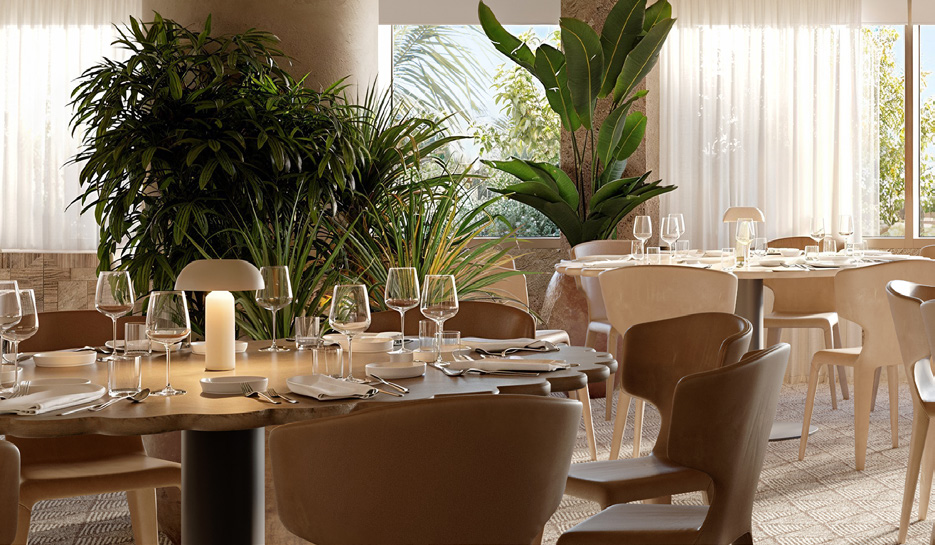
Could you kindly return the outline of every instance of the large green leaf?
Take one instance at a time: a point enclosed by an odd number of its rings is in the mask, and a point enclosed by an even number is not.
[[[629,158],[632,154],[639,146],[644,136],[647,122],[646,116],[640,112],[633,112],[626,118],[618,148],[615,151],[615,157],[620,160]]]
[[[567,77],[573,103],[583,126],[588,129],[592,129],[592,120],[597,97],[600,91],[603,71],[603,56],[599,35],[584,22],[571,18],[560,18],[562,42],[566,55]]]
[[[617,150],[619,144],[624,130],[626,119],[626,114],[629,108],[629,104],[623,104],[611,111],[602,123],[598,137],[597,146],[597,151],[598,157],[602,165],[606,168],[614,157],[613,153]]]
[[[535,75],[535,56],[527,45],[521,40],[507,31],[499,22],[489,7],[482,0],[478,6],[478,15],[482,28],[495,47],[499,51],[521,66]]]
[[[653,26],[628,55],[614,87],[613,100],[615,104],[630,94],[653,68],[669,32],[676,21],[670,18],[662,20]]]
[[[598,189],[611,181],[618,179],[622,176],[627,164],[627,160],[619,160],[612,159],[607,166],[605,166],[599,177],[598,184]]]
[[[672,14],[672,8],[670,4],[667,0],[659,0],[645,10],[645,14],[643,24],[643,31],[647,32],[659,22],[665,19],[671,18]]]
[[[517,195],[523,195],[536,197],[546,202],[559,203],[564,201],[560,195],[553,189],[543,182],[534,181],[522,182],[516,184],[512,184],[504,188],[488,188],[492,191],[510,196]]]
[[[578,208],[580,196],[577,187],[570,177],[562,170],[557,166],[547,163],[530,163],[545,172],[548,176],[555,184],[560,195],[563,201],[567,203],[573,210]]]
[[[617,179],[606,184],[593,195],[590,202],[590,207],[592,211],[598,209],[602,203],[613,197],[626,196],[619,193],[628,191],[628,186],[637,185],[643,182],[651,174],[648,172],[638,177]]]
[[[574,108],[568,87],[565,56],[561,51],[547,44],[541,44],[536,52],[536,75],[544,86],[546,97],[552,109],[559,114],[562,125],[566,130],[573,131],[580,127],[580,120]]]
[[[512,194],[509,198],[528,205],[539,211],[553,222],[567,239],[572,246],[576,245],[587,240],[593,240],[593,238],[584,238],[582,232],[582,223],[576,211],[563,202],[557,203],[547,201],[534,196],[519,194]]]
[[[604,60],[604,74],[599,97],[605,97],[611,92],[626,58],[643,28],[643,22],[646,0],[618,0],[608,15],[601,32],[601,42]]]

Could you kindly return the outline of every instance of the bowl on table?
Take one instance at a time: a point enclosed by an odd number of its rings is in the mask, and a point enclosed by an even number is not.
[[[266,392],[268,385],[268,381],[267,377],[257,376],[221,376],[217,377],[204,377],[200,381],[203,393],[207,394],[228,395],[243,395],[242,384],[248,384],[255,391]]]
[[[377,362],[366,364],[365,369],[367,375],[375,375],[388,380],[420,377],[425,374],[426,364],[423,362],[394,362]]]
[[[376,333],[364,333],[355,336],[353,348],[355,355],[359,353],[383,353],[388,352],[393,349],[393,338]],[[340,334],[327,334],[323,336],[324,340],[330,343],[339,344],[345,352],[348,350],[348,339],[346,335]]]
[[[802,254],[801,250],[794,248],[779,248],[778,250],[780,255],[785,258],[797,257]]]

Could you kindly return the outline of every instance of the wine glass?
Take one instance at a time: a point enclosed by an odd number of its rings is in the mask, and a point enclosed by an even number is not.
[[[420,299],[420,287],[416,269],[411,267],[394,267],[389,269],[386,283],[384,296],[387,307],[396,310],[400,313],[401,327],[401,342],[399,350],[390,353],[397,354],[410,353],[405,347],[405,312],[419,305]]]
[[[737,220],[736,225],[736,231],[735,238],[737,242],[742,248],[742,258],[745,269],[749,267],[749,249],[750,245],[756,237],[756,224],[751,218],[742,218]]]
[[[421,298],[420,309],[423,315],[436,323],[435,364],[441,363],[441,345],[444,322],[457,314],[459,307],[457,292],[454,275],[426,275]]]
[[[18,291],[21,311],[21,319],[15,324],[8,328],[3,329],[2,334],[3,339],[11,343],[13,350],[13,356],[11,361],[14,363],[18,360],[19,343],[33,336],[38,331],[39,323],[34,290],[30,289],[23,289]]]
[[[95,296],[95,306],[97,311],[111,318],[113,329],[113,345],[111,354],[103,359],[112,359],[117,351],[117,319],[131,312],[135,302],[135,298],[132,283],[128,271],[112,271],[99,273]]]
[[[668,217],[673,218],[677,221],[678,226],[679,230],[679,236],[685,235],[686,230],[686,226],[683,214],[679,213],[668,214]]]
[[[850,215],[841,215],[839,218],[839,228],[838,232],[843,238],[844,236],[845,244],[848,240],[848,237],[853,234],[855,229],[854,224],[853,217]]]
[[[645,257],[645,241],[649,239],[652,235],[652,222],[650,216],[636,216],[633,229],[634,237],[640,241],[640,255]]]
[[[22,308],[17,281],[11,280],[7,281],[0,281],[0,333],[4,332],[18,324],[22,317]],[[0,341],[0,362],[2,362],[4,356],[2,348],[2,341]]]
[[[160,396],[173,396],[185,394],[187,391],[172,388],[169,377],[170,355],[170,346],[183,340],[191,333],[187,302],[183,291],[155,291],[150,294],[146,320],[147,336],[154,342],[164,345],[166,352],[166,386],[161,390],[150,394]]]
[[[334,288],[329,317],[330,326],[348,336],[348,374],[345,379],[352,382],[364,382],[354,376],[353,355],[353,340],[356,335],[363,332],[369,328],[371,321],[367,288],[360,284],[352,285],[336,285]]]
[[[276,323],[276,312],[293,301],[293,295],[288,266],[265,266],[259,270],[266,286],[255,292],[255,299],[260,307],[272,311],[272,344],[268,347],[260,349],[261,351],[276,352],[290,351],[288,347],[277,346]]]
[[[681,235],[681,227],[677,218],[671,215],[661,219],[660,234],[660,238],[667,243],[670,253],[673,253],[673,247],[675,243]]]
[[[825,227],[823,218],[813,218],[809,234],[809,237],[813,239],[817,245],[824,237],[825,235]]]

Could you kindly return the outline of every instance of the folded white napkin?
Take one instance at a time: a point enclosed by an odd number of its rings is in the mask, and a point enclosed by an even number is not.
[[[473,337],[466,337],[461,339],[461,343],[473,349],[481,349],[489,351],[499,352],[511,348],[543,348],[547,346],[544,341],[538,341],[532,338],[494,339],[489,339]]]
[[[310,397],[320,400],[331,400],[353,398],[367,398],[372,397],[379,391],[366,384],[353,383],[323,375],[307,375],[289,378],[287,385],[293,393]]]
[[[103,386],[92,384],[77,384],[73,385],[63,385],[29,394],[24,396],[0,401],[0,414],[38,415],[94,401],[104,396],[106,390]]]
[[[513,371],[546,372],[568,369],[570,367],[562,360],[544,360],[513,358],[485,358],[480,360],[466,361],[456,361],[449,364],[449,369],[458,370],[472,368],[481,369],[487,371]]]

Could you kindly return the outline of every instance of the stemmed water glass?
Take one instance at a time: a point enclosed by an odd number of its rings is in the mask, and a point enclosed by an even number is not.
[[[405,312],[419,305],[420,299],[420,287],[416,269],[411,267],[394,267],[389,269],[385,289],[384,297],[387,307],[399,311],[401,323],[400,331],[401,335],[401,342],[399,350],[390,353],[397,354],[410,353],[405,347]]]
[[[672,215],[670,215],[661,219],[660,234],[660,238],[668,245],[670,253],[674,255],[674,245],[675,243],[681,235],[681,226],[677,218]]]
[[[756,237],[756,224],[751,218],[740,218],[736,223],[736,233],[735,238],[737,243],[741,245],[743,254],[742,258],[745,268],[749,268],[749,247]]]
[[[332,327],[348,337],[348,374],[345,379],[352,382],[364,382],[354,376],[353,353],[353,344],[354,336],[365,331],[369,328],[371,321],[367,288],[359,283],[352,285],[338,285],[334,287],[329,317],[329,322]]]
[[[131,312],[135,302],[133,287],[128,271],[108,271],[99,274],[95,294],[95,306],[97,311],[111,318],[113,329],[113,342],[112,353],[103,359],[112,359],[117,351],[117,319]]]
[[[259,270],[266,286],[255,292],[255,299],[260,307],[272,311],[272,344],[268,347],[260,349],[261,351],[276,352],[290,351],[288,347],[277,346],[276,323],[276,312],[293,301],[293,295],[288,266],[265,266]]]
[[[645,259],[645,243],[652,235],[652,222],[650,216],[636,216],[633,229],[634,237],[638,239],[640,243],[640,258]]]
[[[813,239],[817,245],[825,236],[825,227],[823,218],[813,218],[809,234],[809,237]]]
[[[166,352],[166,386],[161,390],[150,394],[158,396],[172,396],[186,394],[185,390],[174,389],[171,385],[169,376],[170,356],[170,346],[183,340],[191,333],[187,302],[183,291],[157,291],[150,294],[146,320],[147,335],[152,341],[164,345]]]
[[[459,304],[454,275],[426,275],[420,305],[420,309],[422,314],[436,323],[435,364],[441,363],[441,351],[442,333],[444,329],[444,321],[456,315],[459,309]]]
[[[21,319],[15,324],[8,328],[4,328],[1,335],[3,339],[11,343],[13,356],[11,362],[16,363],[18,358],[19,350],[19,343],[33,336],[38,331],[39,323],[34,290],[30,289],[23,289],[18,291],[21,311]]]
[[[853,217],[850,215],[841,215],[839,218],[839,223],[838,232],[844,239],[845,244],[848,242],[849,238],[855,231]]]
[[[10,329],[19,323],[22,317],[22,306],[19,292],[20,292],[17,281],[10,280],[8,281],[0,281],[0,334]],[[0,345],[0,362],[2,364],[4,355]],[[13,362],[15,365],[15,358]]]

